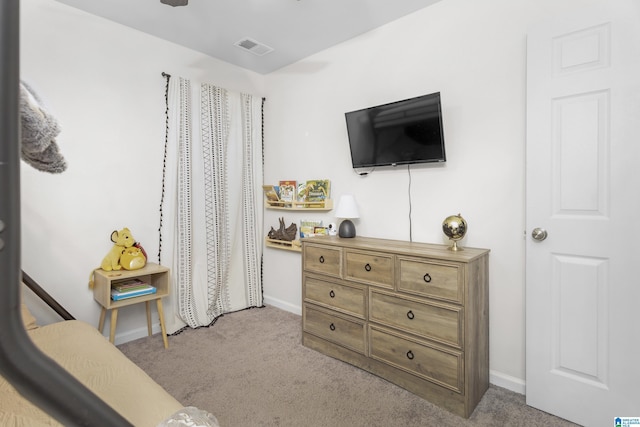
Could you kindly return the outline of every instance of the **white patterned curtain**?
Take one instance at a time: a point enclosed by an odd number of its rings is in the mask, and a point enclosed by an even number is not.
[[[192,327],[207,326],[222,314],[262,305],[261,261],[262,257],[262,99],[251,95],[236,93],[206,83],[194,84],[185,78],[173,77],[168,82],[168,117],[167,128],[168,142],[165,155],[165,182],[162,212],[161,232],[162,264],[172,267],[174,314],[167,322],[168,332],[174,332],[186,325]]]

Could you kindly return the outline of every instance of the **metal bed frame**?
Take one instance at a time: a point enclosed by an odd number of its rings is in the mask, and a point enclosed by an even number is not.
[[[63,320],[75,320],[75,318],[56,300],[49,294],[33,279],[26,273],[22,269],[22,281],[39,299],[43,301],[60,316]]]
[[[18,392],[66,426],[131,426],[130,423],[35,346],[25,331],[21,316],[20,299],[21,268],[20,219],[20,126],[19,103],[20,62],[19,47],[19,0],[0,0],[0,85],[0,326],[0,374],[12,384]]]

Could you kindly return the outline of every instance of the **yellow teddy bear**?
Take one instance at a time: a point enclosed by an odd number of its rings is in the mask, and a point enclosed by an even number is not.
[[[113,231],[111,235],[111,241],[115,244],[102,261],[100,268],[106,271],[120,270],[124,268],[126,270],[133,270],[141,268],[146,265],[146,253],[140,244],[136,242],[128,228],[124,228],[118,231]],[[94,283],[94,271],[90,274],[89,287],[93,289]]]
[[[131,247],[135,244],[135,240],[128,228],[124,228],[121,230],[112,232],[111,237],[111,241],[115,244],[104,258],[101,264],[101,268],[106,271],[119,270],[121,269],[120,258],[124,250]]]
[[[128,270],[135,270],[144,267],[146,264],[146,255],[143,248],[137,243],[133,246],[125,249],[124,250],[120,258],[120,264],[123,269]]]

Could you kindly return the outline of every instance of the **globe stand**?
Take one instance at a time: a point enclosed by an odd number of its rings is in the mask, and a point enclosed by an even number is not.
[[[457,240],[459,239],[449,239],[453,242],[451,246],[447,248],[448,250],[453,251],[461,251],[465,250],[463,248],[458,246],[457,244]]]

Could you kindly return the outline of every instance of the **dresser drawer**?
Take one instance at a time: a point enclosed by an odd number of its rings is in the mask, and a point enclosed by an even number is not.
[[[451,301],[459,303],[463,303],[464,298],[463,291],[464,278],[462,269],[458,264],[435,263],[428,261],[415,258],[401,257],[397,257],[397,266],[399,273],[398,286],[397,290],[418,295]]]
[[[374,326],[370,326],[369,336],[370,340],[370,357],[391,365],[397,368],[450,389],[460,394],[464,393],[464,374],[463,353],[458,351],[446,349],[433,344],[417,340]]]
[[[365,334],[366,330],[363,322],[356,319],[352,320],[328,311],[320,310],[305,303],[303,311],[303,331],[309,333],[362,354],[365,354],[365,344],[366,346]]]
[[[305,274],[303,278],[303,298],[305,302],[310,302],[319,305],[364,319],[366,311],[366,291],[363,286],[355,285],[345,285],[322,279],[324,278]]]
[[[305,243],[305,249],[303,255],[303,266],[305,271],[308,271],[320,273],[336,277],[341,277],[342,267],[342,249],[324,246],[315,246],[312,244]]]
[[[463,312],[461,307],[432,302],[422,301],[415,298],[398,296],[378,290],[370,289],[370,296],[369,319],[374,322],[400,329],[410,333],[434,340],[462,349],[463,345]]]
[[[346,267],[345,278],[351,280],[368,284],[380,286],[392,289],[394,285],[394,268],[393,255],[373,252],[348,251],[346,253]]]

